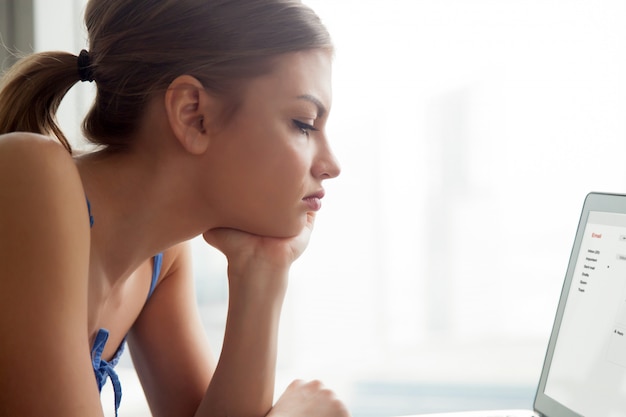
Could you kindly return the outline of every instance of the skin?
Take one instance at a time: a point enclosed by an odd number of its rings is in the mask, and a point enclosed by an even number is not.
[[[165,93],[150,102],[128,153],[100,152],[73,159],[56,141],[36,134],[16,133],[0,136],[0,304],[0,328],[5,335],[0,342],[0,415],[41,416],[102,416],[89,353],[96,333],[102,327],[111,332],[102,357],[110,359],[127,333],[130,350],[154,416],[348,416],[342,403],[318,382],[295,381],[272,406],[278,323],[291,265],[306,248],[315,218],[307,197],[322,192],[322,181],[338,176],[340,169],[329,147],[324,129],[331,103],[330,56],[324,51],[315,50],[282,55],[273,71],[245,84],[241,106],[227,125],[218,119],[223,103],[191,76],[179,76]],[[196,309],[188,239],[200,234],[228,258],[229,306],[223,350],[217,362],[211,353]],[[163,267],[153,296],[145,303],[152,271],[152,255],[163,252]],[[89,197],[95,222],[90,230],[85,195]]]

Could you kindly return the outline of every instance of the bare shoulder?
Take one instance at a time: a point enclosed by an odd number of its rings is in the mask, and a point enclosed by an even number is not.
[[[81,179],[73,159],[64,147],[52,139],[44,136],[30,133],[19,132],[0,136],[0,224],[4,233],[0,233],[0,248],[8,244],[19,249],[15,244],[18,237],[23,241],[28,238],[33,238],[34,249],[48,245],[63,249],[62,241],[70,245],[76,240],[81,239],[81,245],[88,244],[89,232],[88,212]]]
[[[63,146],[51,138],[31,133],[18,132],[0,136],[0,221],[28,228],[44,227],[39,231],[44,231],[58,223],[69,227],[73,220],[79,220],[76,225],[71,225],[73,230],[88,232],[88,228],[75,227],[80,222],[88,224],[88,213],[81,179],[72,157]],[[45,218],[42,226],[38,223]]]
[[[21,171],[28,173],[33,177],[40,173],[50,173],[45,170],[52,169],[55,171],[66,170],[72,170],[76,171],[72,158],[68,151],[59,143],[55,140],[49,137],[37,134],[25,132],[17,132],[0,135],[0,168],[3,172],[14,173]]]
[[[0,374],[7,377],[0,380],[0,415],[81,415],[96,415],[100,413],[97,389],[93,383],[93,372],[91,368],[87,330],[87,305],[90,233],[87,208],[81,180],[71,155],[59,144],[43,136],[25,133],[15,133],[0,136],[0,303],[4,312],[0,317],[0,332],[11,337],[0,339]]]
[[[65,150],[66,153],[68,153],[62,145],[57,141],[55,139],[45,135],[29,132],[13,132],[0,135],[0,147],[16,147],[15,149],[22,147],[50,146],[52,148],[57,148]]]

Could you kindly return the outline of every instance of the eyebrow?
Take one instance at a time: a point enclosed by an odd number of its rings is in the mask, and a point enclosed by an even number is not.
[[[317,116],[318,118],[322,118],[327,112],[326,108],[320,100],[316,97],[312,95],[308,94],[304,94],[297,97],[299,99],[308,101],[314,104],[317,108]]]

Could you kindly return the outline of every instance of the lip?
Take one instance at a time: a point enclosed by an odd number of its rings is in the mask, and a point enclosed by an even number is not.
[[[319,211],[321,208],[322,204],[321,200],[324,196],[325,194],[323,190],[321,190],[317,192],[306,196],[302,199],[305,204],[310,211]]]

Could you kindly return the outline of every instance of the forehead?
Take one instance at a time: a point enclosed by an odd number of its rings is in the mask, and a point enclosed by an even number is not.
[[[315,97],[327,110],[330,106],[332,97],[331,84],[332,57],[330,52],[319,49],[285,54],[274,59],[271,71],[250,81],[247,86],[246,93],[247,99],[277,100],[299,100],[303,97]]]

